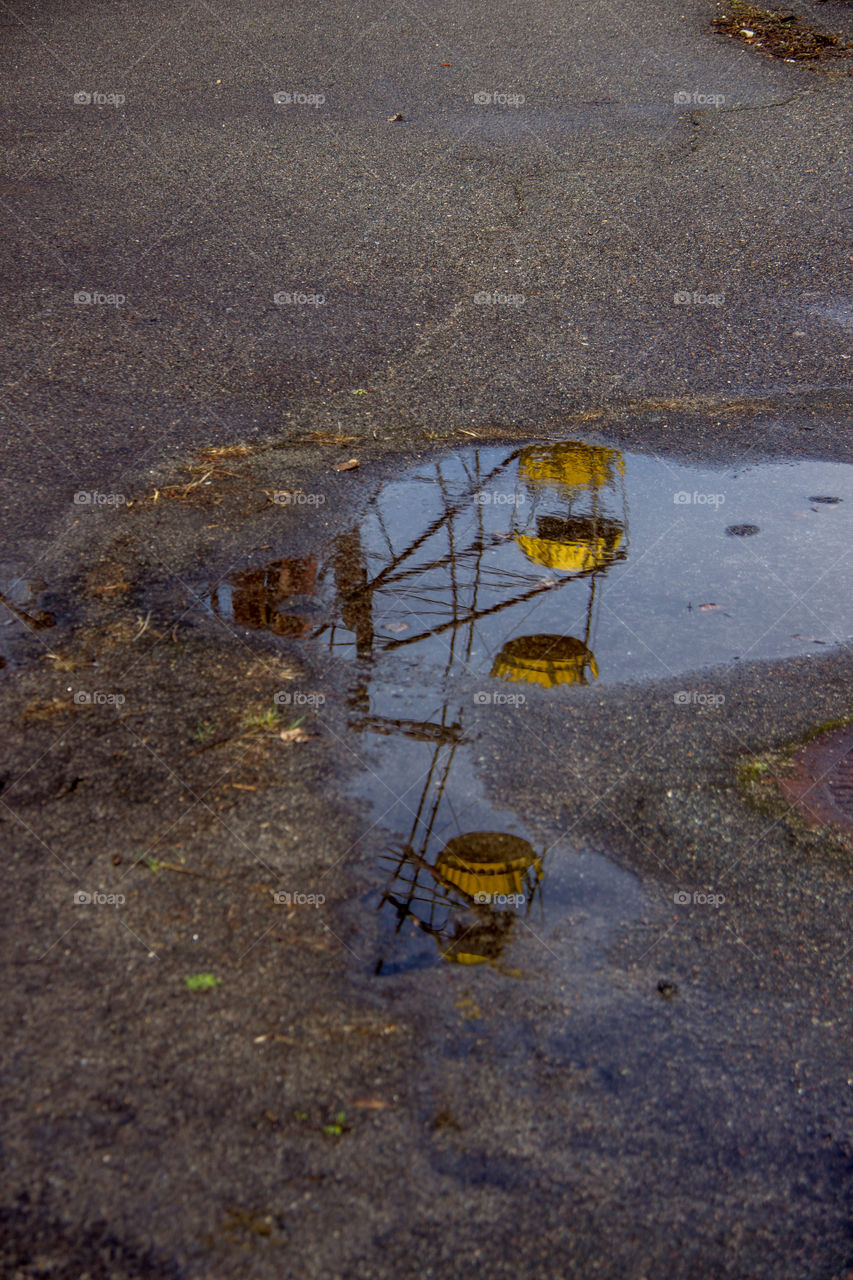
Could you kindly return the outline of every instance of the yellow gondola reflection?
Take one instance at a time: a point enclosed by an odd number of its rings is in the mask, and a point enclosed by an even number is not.
[[[491,676],[506,680],[533,683],[549,688],[564,684],[587,684],[587,672],[594,680],[598,678],[598,669],[594,655],[583,642],[574,637],[544,634],[518,637],[505,644],[493,664]]]
[[[521,837],[499,832],[474,832],[455,837],[448,842],[436,861],[435,870],[438,877],[461,891],[470,898],[485,894],[489,897],[524,894],[527,872],[532,868],[539,872],[540,862],[531,845]]]
[[[490,675],[509,681],[535,683],[547,688],[569,684],[585,684],[598,678],[598,668],[590,643],[596,577],[626,555],[623,543],[625,535],[624,463],[618,451],[577,442],[527,447],[518,457],[518,478],[527,496],[516,501],[518,523],[513,532],[514,541],[530,562],[560,574],[583,576],[590,580],[584,639],[566,635],[541,634],[517,637],[506,641],[494,661]]]
[[[624,461],[618,451],[575,441],[546,446],[536,445],[524,449],[519,457],[519,475],[533,490],[539,487],[560,488],[569,496],[574,491],[615,486],[617,474],[621,479],[624,473]]]
[[[450,838],[434,861],[407,844],[393,864],[392,876],[383,897],[397,912],[400,927],[407,918],[432,937],[443,960],[460,964],[475,964],[499,961],[513,929],[520,908],[529,913],[543,873],[543,858],[524,838],[500,831],[477,831]]]
[[[581,573],[605,566],[612,560],[621,540],[621,530],[608,530],[607,536],[597,536],[593,522],[572,521],[561,522],[551,519],[550,527],[545,517],[539,521],[539,534],[535,536],[517,534],[515,541],[528,558],[535,563],[554,570],[571,573]]]
[[[607,514],[607,498],[613,498],[624,473],[623,460],[617,451],[575,442],[549,446],[530,446],[519,455],[518,476],[530,498],[530,513],[526,526],[515,533],[515,542],[533,563],[564,573],[585,573],[606,567],[617,556],[624,532],[622,522]],[[527,504],[519,504],[526,512]]]
[[[530,900],[542,873],[542,860],[527,840],[509,833],[487,831],[466,833],[449,840],[436,861],[434,872],[436,879],[459,891],[463,905],[478,904],[474,919],[454,919],[452,933],[446,928],[435,933],[440,953],[449,962],[468,965],[492,962],[500,957],[514,923],[514,913],[506,908],[505,900]]]

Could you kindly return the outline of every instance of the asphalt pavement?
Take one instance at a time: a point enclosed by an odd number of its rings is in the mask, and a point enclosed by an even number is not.
[[[325,586],[362,570],[348,551],[378,492],[411,466],[472,444],[574,441],[732,472],[768,459],[851,463],[851,67],[843,51],[815,62],[774,58],[752,38],[714,32],[715,3],[346,4],[16,0],[0,5],[4,99],[2,476],[0,813],[10,919],[4,951],[2,1274],[20,1280],[435,1277],[590,1276],[636,1280],[850,1280],[850,841],[791,812],[772,783],[800,742],[850,717],[850,634],[784,659],[736,663],[694,676],[722,702],[673,713],[680,678],[559,690],[527,686],[526,718],[477,704],[472,677],[456,681],[480,802],[510,815],[547,848],[555,914],[483,965],[432,960],[384,970],[381,857],[401,834],[377,806],[385,759],[355,731],[378,680],[403,701],[422,673],[344,660],[308,635]],[[850,4],[796,2],[801,22],[853,42]],[[323,698],[321,713],[285,718],[272,694],[297,688]],[[852,581],[844,555],[831,565],[842,600]]]

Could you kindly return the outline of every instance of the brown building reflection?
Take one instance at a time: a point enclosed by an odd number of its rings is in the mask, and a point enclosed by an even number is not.
[[[232,574],[225,584],[218,584],[212,588],[210,596],[211,606],[215,614],[248,629],[269,631],[280,636],[304,637],[310,634],[313,623],[310,613],[300,612],[306,600],[315,597],[317,590],[318,561],[315,556],[298,558],[285,558],[274,561],[260,569],[243,571]],[[230,595],[230,607],[223,606],[226,588]]]

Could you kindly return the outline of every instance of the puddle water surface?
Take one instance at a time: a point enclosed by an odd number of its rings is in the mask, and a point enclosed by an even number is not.
[[[44,651],[45,643],[31,643],[41,640],[43,633],[56,625],[56,616],[42,606],[42,598],[46,590],[46,583],[40,580],[29,581],[18,575],[9,567],[4,566],[0,568],[0,668],[13,665],[22,653],[32,649]]]
[[[394,835],[382,860],[385,884],[378,896],[386,936],[374,967],[381,973],[446,961],[519,966],[543,944],[565,964],[587,970],[600,959],[614,928],[643,908],[639,882],[599,853],[529,827],[494,801],[500,792],[473,740],[472,723],[487,705],[512,705],[534,715],[529,699],[534,688],[563,699],[583,685],[672,676],[730,662],[814,652],[845,641],[853,634],[850,606],[853,467],[829,463],[761,464],[730,472],[709,471],[579,442],[513,448],[473,448],[422,464],[378,487],[362,518],[315,556],[277,559],[233,574],[205,594],[209,611],[239,627],[303,639],[353,663],[348,717],[364,772],[356,790],[371,804],[376,828]]]

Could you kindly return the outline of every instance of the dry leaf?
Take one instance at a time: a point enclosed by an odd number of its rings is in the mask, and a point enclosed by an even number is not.
[[[380,1110],[391,1109],[393,1104],[381,1098],[363,1098],[353,1100],[352,1104],[355,1108],[370,1110]]]
[[[344,472],[358,468],[360,464],[358,459],[352,459],[342,464],[336,465],[333,470],[336,472]]]
[[[298,726],[293,728],[281,731],[279,736],[282,741],[289,742],[301,742],[309,740],[309,735],[300,727]]]

